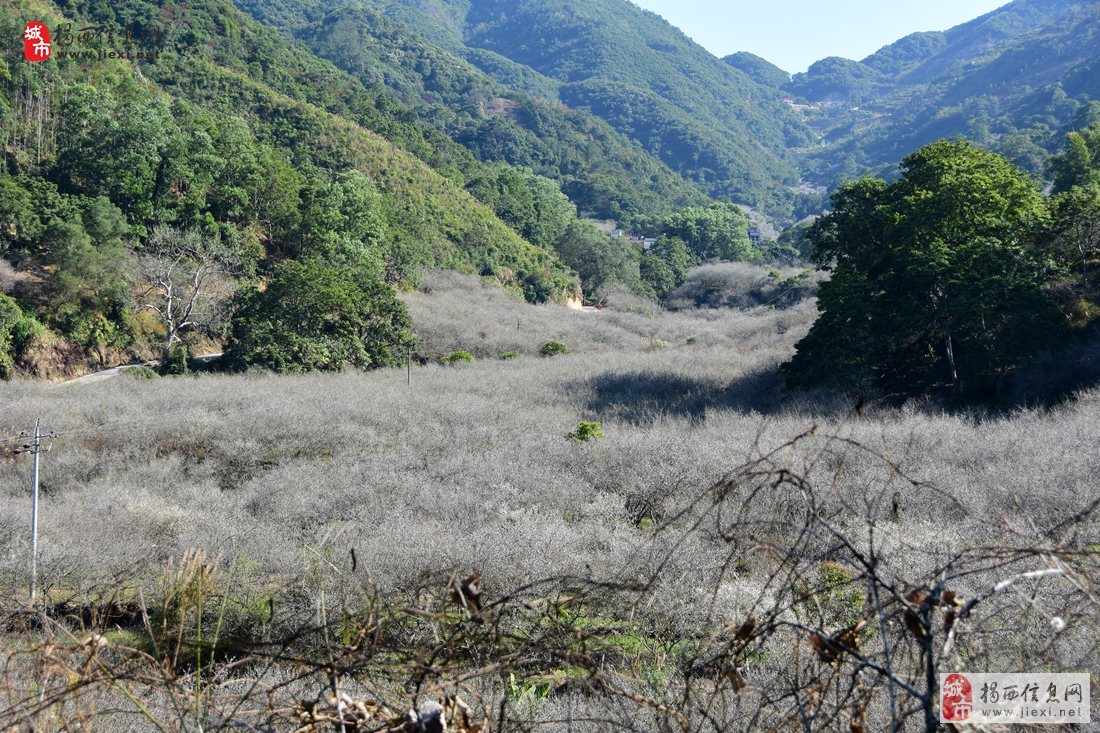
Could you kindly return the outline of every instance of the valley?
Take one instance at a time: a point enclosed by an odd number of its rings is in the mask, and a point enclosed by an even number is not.
[[[949,29],[909,34],[861,60],[827,56],[796,75],[745,51],[720,59],[657,15],[624,0],[119,0],[0,0],[0,364],[0,731],[207,732],[823,731],[944,731],[944,674],[1076,673],[1081,715],[1097,713],[1100,610],[1100,433],[1100,9],[1082,0],[1019,0]]]

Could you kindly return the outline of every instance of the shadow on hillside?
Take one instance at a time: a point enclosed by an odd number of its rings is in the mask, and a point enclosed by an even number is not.
[[[747,412],[774,413],[782,408],[782,378],[776,367],[747,375],[731,383],[722,384],[667,372],[636,371],[632,372],[606,372],[585,380],[578,386],[591,392],[587,407],[602,419],[619,420],[637,424],[648,424],[663,416],[686,418],[694,422],[703,420],[707,410],[733,410]]]

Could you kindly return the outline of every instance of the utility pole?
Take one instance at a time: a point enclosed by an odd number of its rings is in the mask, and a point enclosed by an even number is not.
[[[22,432],[20,438],[33,438],[33,443],[25,444],[14,450],[14,454],[29,452],[33,454],[33,483],[31,529],[31,552],[29,593],[31,605],[35,601],[36,593],[38,526],[38,507],[39,491],[40,459],[43,438],[56,438],[60,434],[54,433],[43,434],[41,431],[40,418],[36,418],[33,434]],[[48,446],[47,451],[53,446]]]
[[[412,352],[412,348],[410,347],[408,348],[407,363],[407,386],[411,386],[411,370]]]

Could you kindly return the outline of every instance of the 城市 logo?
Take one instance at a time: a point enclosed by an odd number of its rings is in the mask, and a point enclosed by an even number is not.
[[[50,28],[40,21],[32,20],[25,25],[23,36],[25,60],[32,62],[39,62],[48,59],[51,54]]]

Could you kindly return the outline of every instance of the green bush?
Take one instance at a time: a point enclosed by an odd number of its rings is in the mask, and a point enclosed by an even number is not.
[[[170,353],[168,360],[160,365],[160,375],[179,375],[188,373],[188,362],[190,358],[190,354],[189,349],[185,346],[175,347]]]
[[[147,366],[142,365],[140,366],[135,366],[122,369],[122,373],[136,379],[143,380],[149,380],[157,378],[160,376],[157,371]]]
[[[589,421],[581,420],[576,429],[566,434],[566,437],[576,442],[587,442],[603,438],[604,434],[601,428],[601,422],[597,421]]]
[[[9,378],[14,370],[15,363],[31,339],[43,330],[42,326],[32,317],[25,314],[14,299],[0,292],[0,378]]]
[[[856,585],[854,574],[838,563],[828,560],[821,563],[820,568],[822,586],[817,596],[818,603],[824,615],[823,621],[827,623],[842,623],[848,625],[854,624],[862,618],[866,599],[865,593]]]
[[[246,291],[238,296],[223,360],[228,368],[240,370],[256,366],[279,372],[338,371],[349,367],[367,369],[401,365],[412,340],[407,310],[378,272],[369,266],[335,267],[316,261],[301,262],[285,261],[276,266],[265,290]]]
[[[502,360],[508,360],[517,358],[521,355],[518,351],[514,350],[508,350],[500,352],[499,357]]]
[[[570,353],[570,349],[563,343],[558,341],[548,341],[540,348],[539,353],[542,356],[547,357],[566,354]]]
[[[473,355],[469,351],[461,350],[457,350],[444,357],[443,361],[449,364],[455,364],[463,362],[474,362],[475,360]]]

